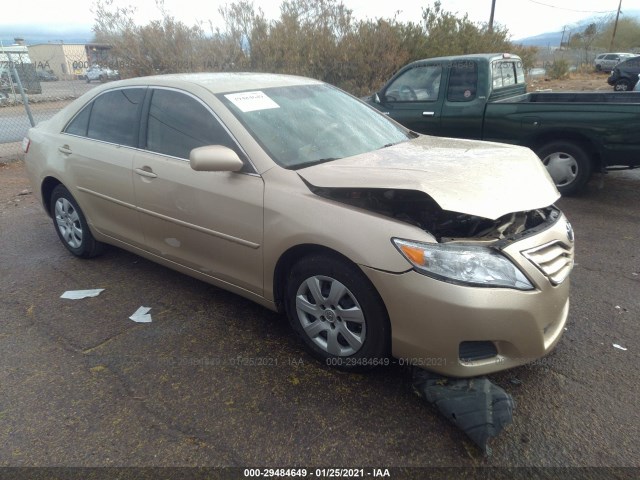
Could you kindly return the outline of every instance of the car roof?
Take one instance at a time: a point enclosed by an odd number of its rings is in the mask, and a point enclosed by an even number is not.
[[[635,53],[632,57],[628,58],[625,60],[620,62],[618,65],[619,66],[629,61],[637,59],[640,55],[636,54]]]
[[[482,54],[474,54],[451,56],[436,57],[423,59],[413,62],[409,65],[425,62],[452,62],[460,60],[464,60],[481,59],[490,62],[494,60],[522,60],[518,55],[506,53],[486,53]]]
[[[188,88],[197,85],[205,88],[214,94],[227,92],[249,90],[259,88],[266,88],[299,85],[322,84],[323,82],[309,78],[290,75],[246,72],[224,72],[222,73],[196,73],[168,74],[134,78],[111,83],[111,86],[159,86]]]

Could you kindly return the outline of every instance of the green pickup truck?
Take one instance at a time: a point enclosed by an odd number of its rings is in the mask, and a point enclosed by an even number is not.
[[[414,62],[400,69],[379,92],[365,99],[368,103],[414,131],[432,135],[483,140],[515,144],[530,147],[539,156],[562,194],[569,195],[579,191],[589,180],[593,171],[604,171],[617,168],[632,168],[640,166],[640,92],[526,92],[525,75],[520,57],[508,54],[477,54],[426,59]]]

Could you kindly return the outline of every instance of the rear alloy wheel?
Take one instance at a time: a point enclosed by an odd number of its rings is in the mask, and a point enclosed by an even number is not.
[[[293,266],[286,287],[286,310],[292,327],[301,338],[312,355],[330,366],[352,371],[365,370],[382,364],[388,354],[389,324],[385,308],[379,296],[365,275],[353,265],[330,255],[313,255],[303,259]]]
[[[566,195],[571,195],[577,192],[584,187],[591,177],[592,169],[592,162],[589,156],[582,147],[575,143],[567,141],[554,141],[543,146],[536,151],[561,194]]]
[[[64,245],[70,252],[79,257],[86,258],[90,258],[102,253],[103,248],[103,244],[95,240],[89,229],[87,222],[83,213],[75,200],[68,190],[63,185],[59,185],[52,191],[51,202],[51,214],[56,232]]]
[[[631,89],[631,85],[629,81],[629,80],[623,78],[616,81],[614,85],[614,90],[617,91],[627,91]]]

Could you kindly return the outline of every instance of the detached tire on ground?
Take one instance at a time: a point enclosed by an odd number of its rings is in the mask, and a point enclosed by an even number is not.
[[[285,289],[285,308],[292,327],[301,338],[310,353],[316,358],[330,366],[349,371],[360,371],[369,369],[382,364],[389,354],[390,327],[386,309],[379,295],[367,277],[354,265],[336,256],[328,255],[311,255],[300,260],[291,268]]]
[[[53,190],[50,203],[51,213],[55,230],[64,246],[73,254],[82,258],[90,258],[99,255],[103,250],[103,244],[95,240],[89,229],[85,216],[74,198],[66,188],[62,185],[58,185]]]
[[[581,190],[589,180],[591,176],[593,168],[593,162],[582,146],[576,143],[568,141],[555,141],[546,144],[536,149],[536,153],[544,164],[552,178],[556,186],[562,195],[571,195]]]

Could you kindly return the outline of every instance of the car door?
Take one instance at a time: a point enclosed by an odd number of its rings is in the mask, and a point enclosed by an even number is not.
[[[420,64],[412,65],[398,73],[379,94],[380,103],[377,107],[396,121],[417,132],[428,134],[438,134],[440,127],[440,115],[442,107],[442,100],[441,87],[443,69],[441,64]]]
[[[138,141],[140,118],[146,87],[112,89],[99,95],[82,109],[68,124],[61,135],[57,152],[70,180],[68,187],[83,210],[92,228],[115,239],[137,246],[144,245],[144,237],[140,225],[140,218],[135,208],[132,175],[133,158]]]
[[[262,272],[263,204],[263,179],[254,172],[246,156],[209,107],[196,97],[180,90],[155,88],[147,103],[145,117],[144,147],[134,157],[134,187],[138,209],[141,213],[147,249],[152,253],[206,275],[261,295],[263,284]],[[189,154],[192,149],[206,145],[221,145],[233,148],[246,163],[246,168],[239,172],[211,172],[195,171],[190,167]]]

